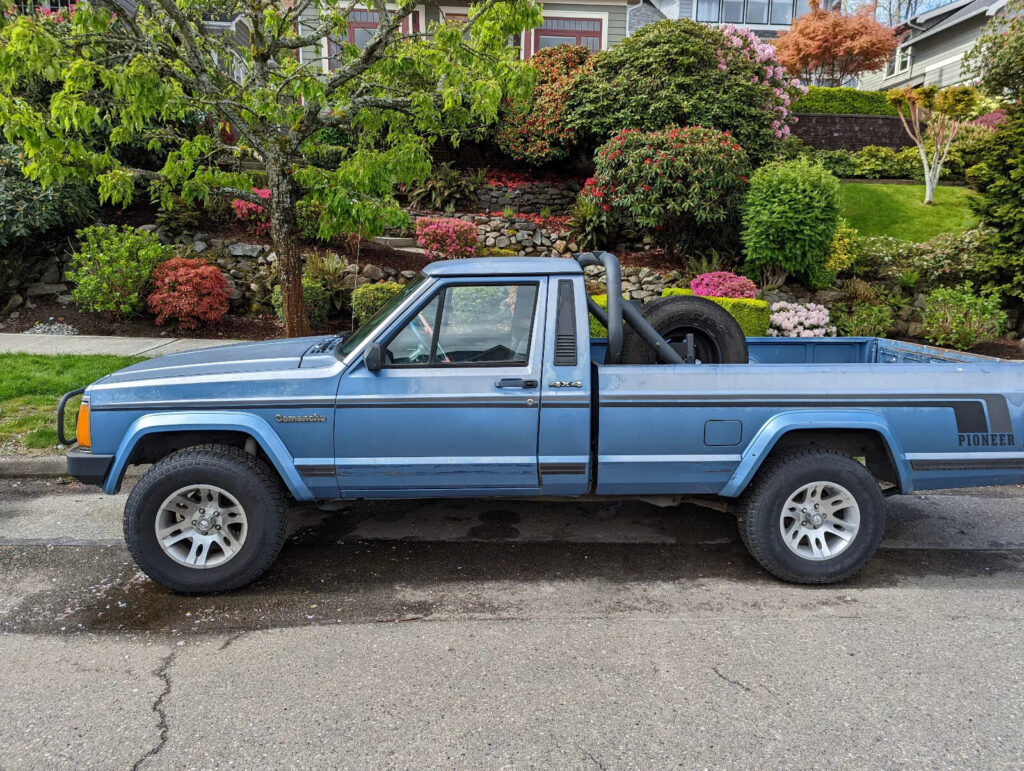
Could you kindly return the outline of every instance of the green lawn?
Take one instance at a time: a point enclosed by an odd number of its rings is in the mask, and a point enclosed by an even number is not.
[[[56,410],[59,399],[64,393],[87,385],[112,372],[142,360],[134,357],[57,355],[0,354],[0,445],[14,445],[13,449],[57,449]],[[69,404],[65,414],[65,433],[69,436],[74,434],[75,418],[80,400],[76,398]]]
[[[864,236],[890,235],[901,240],[920,242],[946,232],[958,233],[973,227],[978,223],[968,207],[967,199],[976,194],[965,187],[941,186],[936,190],[934,203],[928,207],[923,204],[924,185],[912,185],[876,183],[845,183],[840,186],[841,204],[841,215]]]

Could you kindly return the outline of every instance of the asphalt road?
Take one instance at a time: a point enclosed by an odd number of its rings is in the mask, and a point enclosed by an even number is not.
[[[0,769],[59,767],[145,768],[291,766],[426,768],[875,767],[1020,767],[1024,753],[1024,488],[1006,488],[890,499],[888,537],[866,572],[844,586],[817,588],[787,586],[770,578],[747,557],[727,515],[689,507],[661,510],[642,504],[568,504],[479,501],[359,504],[340,514],[293,511],[291,536],[272,572],[255,586],[232,595],[196,598],[169,594],[137,572],[119,538],[123,496],[108,498],[76,485],[0,479]]]

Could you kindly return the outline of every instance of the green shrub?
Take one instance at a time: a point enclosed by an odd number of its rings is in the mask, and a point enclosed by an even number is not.
[[[830,246],[829,255],[826,265],[827,270],[834,276],[851,270],[856,260],[856,241],[858,237],[858,231],[850,225],[846,219],[839,217],[836,230]]]
[[[1006,323],[1006,314],[1001,309],[1000,297],[996,293],[976,294],[970,281],[958,287],[935,289],[927,295],[925,306],[922,311],[922,322],[926,339],[936,345],[949,346],[961,350],[968,350],[980,343],[997,339]]]
[[[983,283],[993,279],[999,268],[1000,261],[995,250],[995,232],[986,228],[975,228],[956,234],[950,233],[942,234],[926,242],[913,245],[908,249],[905,257],[897,266],[898,272],[907,271],[918,272],[928,285],[955,285],[967,281]]]
[[[849,309],[841,307],[832,309],[831,317],[841,335],[857,337],[885,337],[892,328],[895,318],[894,310],[887,304],[857,302]]]
[[[385,282],[381,283],[370,283],[362,285],[353,291],[351,300],[354,317],[357,325],[363,324],[392,299],[402,289],[402,285],[394,282]]]
[[[868,237],[857,237],[853,243],[853,263],[850,270],[856,275],[871,278],[880,278],[890,276],[894,270],[901,270],[916,253],[917,245],[911,242],[905,241],[889,236],[872,236]]]
[[[825,87],[811,86],[806,94],[800,98],[796,106],[798,113],[848,114],[855,115],[897,115],[895,106],[889,103],[884,92],[873,92],[844,87]]]
[[[848,150],[824,150],[816,151],[813,155],[813,160],[839,178],[853,178],[858,175],[856,154]]]
[[[749,32],[737,30],[730,36],[719,29],[684,19],[644,25],[612,48],[592,55],[589,65],[576,75],[569,97],[568,122],[595,146],[602,143],[627,127],[650,131],[673,125],[713,127],[721,131],[730,131],[755,163],[776,156],[780,139],[789,131],[787,101],[795,101],[802,90],[786,77],[764,79],[768,69],[782,73],[773,57]]]
[[[297,223],[300,234],[304,239],[311,241],[323,241],[320,237],[320,219],[324,211],[323,205],[316,201],[301,198],[295,205]]]
[[[787,274],[796,276],[807,282],[813,282],[827,263],[839,220],[839,182],[830,172],[804,159],[763,166],[754,173],[744,202],[742,236],[749,268],[760,272],[764,278],[763,285],[779,285]]]
[[[443,211],[457,204],[460,199],[473,199],[477,190],[483,186],[486,170],[481,170],[468,174],[463,174],[449,163],[443,163],[433,167],[430,176],[417,185],[411,187],[406,191],[411,207],[419,209],[425,208],[436,211]]]
[[[996,131],[992,128],[978,124],[968,123],[961,126],[953,142],[953,149],[959,154],[964,170],[980,162],[989,151],[996,137]]]
[[[588,315],[590,334],[590,338],[607,338],[607,328],[596,318],[592,315]],[[607,310],[607,294],[590,295],[590,298],[601,308]],[[623,299],[628,300],[627,295],[623,294]]]
[[[1003,290],[1018,297],[1024,297],[1024,170],[1024,105],[1018,104],[1007,109],[1007,120],[996,132],[989,147],[982,153],[982,161],[970,169],[970,174],[975,180],[981,196],[970,200],[970,205],[983,224],[993,229],[996,233],[993,243],[995,258],[993,277]]]
[[[305,277],[321,285],[329,294],[329,305],[331,315],[336,315],[349,305],[350,290],[345,281],[349,278],[346,260],[335,253],[314,253],[307,260],[305,268]]]
[[[311,279],[307,276],[302,279],[303,297],[307,309],[310,326],[314,330],[321,329],[326,325],[328,317],[332,310],[332,293],[318,281]],[[276,285],[273,290],[271,302],[278,319],[284,324],[283,293],[280,285]]]
[[[747,337],[759,337],[767,335],[770,323],[771,312],[769,304],[765,301],[753,299],[705,297],[719,305],[733,316]],[[684,288],[668,288],[663,291],[662,297],[679,296],[692,296],[694,291]]]
[[[77,234],[81,242],[73,255],[68,276],[76,285],[71,296],[82,310],[96,312],[109,311],[121,316],[128,316],[140,310],[154,270],[158,264],[174,256],[172,248],[161,243],[155,234],[126,226],[97,226],[81,229]]]
[[[483,247],[477,250],[477,256],[482,257],[501,257],[518,256],[519,254],[516,250],[504,248],[492,247]]]
[[[719,131],[697,127],[673,128],[647,132],[630,129],[622,132],[600,147],[595,157],[595,186],[588,192],[625,215],[638,225],[651,230],[672,253],[680,246],[702,245],[721,241],[723,231],[731,232],[746,184],[750,166],[746,153],[729,135]]]
[[[18,147],[0,144],[0,308],[18,288],[36,281],[51,260],[52,252],[40,244],[41,238],[60,236],[90,222],[95,215],[97,206],[96,197],[86,184],[76,180],[44,189],[41,185],[26,178],[20,169],[23,157]]]
[[[602,248],[605,244],[609,226],[609,214],[601,200],[594,195],[594,179],[588,179],[583,190],[578,194],[576,199],[569,211],[569,226],[576,237],[579,245],[582,249],[591,249]]]

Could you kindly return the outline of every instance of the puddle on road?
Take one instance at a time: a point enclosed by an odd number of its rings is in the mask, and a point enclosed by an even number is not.
[[[399,505],[360,505],[353,515],[298,511],[283,552],[267,576],[249,588],[222,596],[178,596],[151,582],[136,569],[123,546],[10,546],[0,548],[0,575],[10,576],[2,590],[19,585],[26,590],[4,605],[0,631],[51,633],[157,633],[175,636],[334,623],[413,621],[434,618],[494,618],[652,616],[686,607],[687,612],[720,612],[723,600],[707,586],[733,587],[754,597],[743,601],[749,612],[764,612],[760,597],[771,596],[787,608],[812,612],[848,601],[847,592],[876,587],[888,587],[930,576],[985,577],[1024,571],[1024,553],[883,549],[858,578],[840,587],[797,587],[781,585],[761,570],[744,551],[730,518],[703,511],[676,511],[643,515],[651,542],[570,540],[560,535],[554,514],[568,521],[589,516],[584,506],[564,506],[548,511],[549,522],[538,530],[527,514],[506,508],[458,507],[410,501]],[[634,520],[642,515],[627,509],[610,517],[593,519],[575,527],[571,537],[583,534],[613,538],[617,532],[634,532]],[[386,527],[394,536],[386,540],[364,538],[359,534]],[[411,522],[406,537],[393,519],[395,507]],[[449,525],[450,540],[428,539]],[[523,534],[531,527],[544,540],[527,540]],[[751,585],[765,587],[765,592],[748,592]]]

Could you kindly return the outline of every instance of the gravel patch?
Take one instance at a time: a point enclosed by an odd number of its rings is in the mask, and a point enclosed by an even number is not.
[[[72,325],[63,322],[52,321],[48,322],[38,322],[32,327],[24,331],[23,334],[38,334],[59,335],[66,336],[79,334],[78,329]]]

